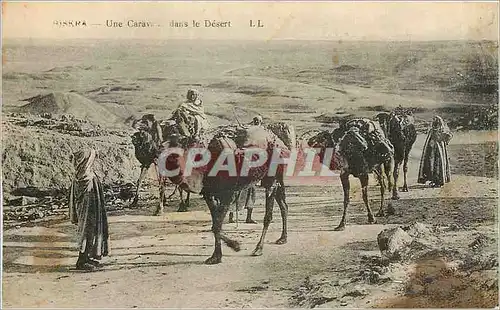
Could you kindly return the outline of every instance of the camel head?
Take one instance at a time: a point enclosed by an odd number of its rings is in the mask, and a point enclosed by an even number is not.
[[[132,124],[132,127],[137,130],[141,130],[150,131],[152,128],[155,121],[155,118],[153,114],[144,114],[140,119],[136,119]]]
[[[265,127],[274,133],[274,134],[280,138],[289,149],[295,149],[297,144],[297,141],[295,129],[293,126],[283,122],[279,122],[275,123],[271,123]]]
[[[317,134],[308,139],[307,144],[310,147],[323,149],[326,148],[335,148],[338,143],[343,136],[345,132],[345,126],[341,126],[337,128],[330,132],[326,130],[318,132]]]
[[[332,170],[337,170],[340,164],[338,156],[335,156],[328,161],[330,162],[326,162],[325,154],[327,154],[327,149],[332,149],[336,153],[337,151],[339,138],[338,137],[342,135],[342,128],[338,128],[331,132],[326,130],[325,130],[318,133],[307,140],[307,146],[312,148],[319,149],[319,156],[320,162],[328,167]]]
[[[379,124],[387,138],[388,137],[389,131],[389,122],[391,118],[391,114],[386,112],[381,112],[376,115],[375,118],[379,123]]]
[[[308,139],[307,144],[310,147],[323,149],[335,146],[335,142],[333,138],[333,133],[326,130],[320,132]]]
[[[404,129],[405,125],[406,117],[401,115],[393,114],[389,121],[389,125],[388,128],[389,133],[388,137],[390,137],[392,141],[396,142],[397,141],[401,141],[403,142],[405,138]]]

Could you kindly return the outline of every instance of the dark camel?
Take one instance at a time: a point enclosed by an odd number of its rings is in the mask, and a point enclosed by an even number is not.
[[[393,155],[389,149],[374,138],[373,135],[382,135],[382,133],[373,132],[376,128],[371,120],[359,119],[353,119],[332,132],[323,131],[315,135],[308,140],[308,145],[311,147],[320,148],[320,159],[323,164],[328,166],[332,170],[340,170],[340,177],[342,184],[344,195],[344,208],[342,218],[339,225],[333,230],[338,231],[345,230],[347,209],[349,205],[349,193],[350,187],[349,176],[352,175],[360,180],[362,191],[363,200],[367,210],[368,216],[368,224],[376,223],[370,207],[368,197],[368,188],[369,174],[373,172],[376,174],[380,187],[380,193],[381,197],[380,208],[376,216],[382,216],[384,213],[384,196],[386,187],[384,179],[384,175],[386,176],[389,190],[393,187],[392,173],[394,162]],[[326,160],[325,155],[328,148],[333,148],[333,155],[328,163]],[[371,128],[371,134],[367,134],[367,128]]]
[[[390,113],[380,113],[376,115],[376,119],[378,120],[383,131],[394,147],[394,162],[395,160],[393,175],[395,184],[393,191],[392,199],[399,199],[398,189],[397,185],[401,163],[403,163],[403,171],[404,183],[402,189],[403,192],[408,192],[407,178],[409,154],[417,138],[417,134],[412,113],[408,110],[399,107]]]
[[[132,135],[132,140],[135,150],[135,156],[140,163],[141,167],[140,175],[136,184],[134,199],[131,205],[133,207],[137,205],[139,197],[139,190],[148,170],[150,169],[151,165],[154,165],[156,173],[158,174],[157,163],[156,163],[159,153],[159,148],[157,142],[153,140],[153,137],[148,131],[140,130]],[[190,194],[188,191],[184,200],[184,190],[177,188],[173,191],[178,191],[180,196],[180,204],[177,212],[183,212],[188,210]],[[160,215],[163,208],[160,212],[156,211],[153,215]],[[158,178],[158,182],[163,182],[165,181]],[[162,203],[166,203],[166,197]]]
[[[141,171],[136,186],[135,196],[131,206],[136,206],[138,202],[140,187],[151,165],[155,166],[156,173],[158,174],[156,162],[159,154],[159,144],[168,136],[179,132],[174,123],[168,123],[162,126],[158,123],[153,114],[145,114],[142,118],[135,121],[131,126],[139,131],[132,135],[132,140],[135,150],[135,156],[141,165]],[[190,192],[186,192],[186,199],[184,199],[184,192],[181,188],[176,188],[173,194],[178,190],[180,197],[180,204],[178,210],[180,212],[187,211],[189,204]],[[160,215],[162,212],[157,211],[154,215]],[[163,181],[159,178],[157,178],[159,182]]]

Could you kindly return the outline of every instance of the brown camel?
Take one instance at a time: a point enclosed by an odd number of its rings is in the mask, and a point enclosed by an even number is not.
[[[288,207],[285,200],[284,170],[282,165],[278,165],[275,173],[270,173],[270,160],[274,151],[279,151],[280,157],[285,157],[289,150],[279,138],[269,130],[259,126],[253,126],[246,128],[239,128],[233,131],[235,135],[215,135],[208,144],[208,150],[211,156],[209,163],[191,174],[184,176],[181,169],[178,175],[168,177],[171,181],[193,192],[199,191],[208,205],[212,218],[212,230],[215,241],[215,248],[212,256],[205,261],[206,264],[216,264],[221,262],[222,258],[221,240],[234,250],[239,251],[240,247],[238,242],[229,238],[222,230],[222,224],[231,204],[238,192],[255,185],[260,181],[266,192],[266,208],[263,228],[261,237],[252,255],[257,256],[262,254],[265,237],[272,218],[272,214],[275,198],[280,208],[283,226],[281,236],[275,243],[280,244],[287,243],[287,221]],[[239,173],[235,176],[229,174],[224,171],[213,172],[214,168],[220,167],[219,159],[225,154],[229,157],[234,155],[235,161],[240,166],[244,159],[244,152],[249,148],[255,148],[265,151],[268,157],[267,161],[264,165],[250,169],[248,175],[243,175]],[[163,151],[178,147],[185,149],[189,147],[206,147],[203,142],[176,141],[174,136],[163,143]],[[171,155],[165,159],[165,166],[170,172],[182,167],[181,156]],[[233,153],[228,155],[228,150]],[[160,198],[160,208],[162,203]]]
[[[333,230],[337,231],[344,230],[346,223],[346,215],[349,202],[349,192],[350,186],[349,175],[352,175],[360,180],[362,189],[363,200],[367,210],[369,224],[376,223],[369,204],[368,197],[368,182],[370,173],[375,173],[380,185],[380,193],[381,197],[380,208],[377,216],[383,216],[385,187],[384,174],[387,178],[389,190],[393,187],[392,174],[394,162],[390,142],[384,140],[383,134],[375,127],[372,121],[364,119],[354,119],[347,122],[333,132],[323,131],[315,135],[308,140],[308,145],[311,147],[320,148],[320,159],[323,164],[328,166],[331,170],[340,170],[340,177],[344,193],[344,208],[342,218],[339,225]],[[333,149],[332,157],[328,159],[325,157],[327,149]]]

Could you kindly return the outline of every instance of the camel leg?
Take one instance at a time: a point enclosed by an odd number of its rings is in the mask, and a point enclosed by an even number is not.
[[[191,192],[187,192],[186,197],[185,203],[186,211],[187,211],[190,206],[190,196]]]
[[[235,205],[235,216],[234,220],[236,224],[236,227],[238,227],[239,219],[240,201],[241,191],[239,191],[236,196],[237,196],[237,199]]]
[[[162,182],[160,182],[159,187],[159,203],[157,208],[153,215],[157,216],[162,215],[164,206],[165,195],[166,187],[164,183]]]
[[[367,210],[368,218],[368,223],[371,224],[375,223],[375,220],[370,207],[369,205],[368,194],[368,184],[369,176],[367,175],[363,175],[359,177],[361,183],[363,200],[365,204]]]
[[[408,150],[405,154],[404,159],[403,166],[404,182],[402,190],[404,192],[408,192],[407,178],[408,166],[408,160],[409,154]]]
[[[210,196],[204,196],[205,200],[209,208],[212,218],[212,231],[214,235],[215,245],[214,251],[211,257],[206,260],[204,264],[216,264],[220,263],[222,259],[222,255],[221,240],[225,242],[229,247],[236,251],[240,251],[240,246],[238,242],[231,239],[226,236],[222,233],[222,224],[230,205],[231,199],[225,197],[221,200],[219,204],[216,203],[214,197]]]
[[[256,221],[252,219],[253,208],[247,208],[246,218],[245,223],[250,224],[257,224],[257,222]]]
[[[217,222],[220,226],[219,233],[221,239],[226,245],[232,249],[237,252],[240,251],[240,245],[238,241],[234,240],[231,239],[224,234],[222,230],[222,225],[224,220],[231,205],[232,198],[232,195],[227,196],[229,197],[224,197],[220,202],[218,211],[217,216],[218,216],[217,221]]]
[[[172,198],[174,196],[178,189],[178,185],[176,185],[173,192],[167,197],[166,198],[167,200]]]
[[[183,191],[180,187],[178,188],[180,201],[179,206],[177,212],[181,212],[182,208],[183,210],[184,198]]]
[[[400,198],[398,192],[398,188],[397,184],[399,175],[399,171],[401,164],[401,160],[396,160],[394,164],[394,170],[393,175],[394,183],[392,199],[394,200],[398,200]]]
[[[149,167],[141,167],[141,170],[139,178],[136,184],[136,190],[134,199],[131,205],[131,207],[136,207],[138,202],[140,186],[142,182],[145,177]]]
[[[335,231],[341,231],[345,229],[346,217],[347,210],[349,203],[349,192],[350,188],[349,177],[349,173],[342,173],[340,176],[344,194],[344,200],[343,204],[344,206],[343,213],[341,221],[338,226],[333,230]]]
[[[281,185],[277,188],[276,196],[276,200],[279,206],[281,214],[282,222],[282,232],[281,236],[276,242],[276,244],[286,244],[287,242],[287,226],[288,206],[285,197],[285,189],[284,185],[279,184]]]
[[[168,200],[176,193],[177,189],[177,187],[176,187],[173,192],[173,193],[168,196],[165,193],[163,196],[163,204],[166,205],[168,204]],[[165,187],[164,191],[166,192],[167,188],[166,189],[166,184]]]
[[[222,258],[221,241],[220,234],[221,226],[218,222],[218,207],[216,202],[213,196],[203,196],[209,208],[212,219],[212,227],[211,229],[214,235],[215,245],[214,251],[211,257],[206,260],[204,264],[216,264],[220,263]]]
[[[247,208],[247,213],[245,222],[248,224],[257,224],[257,222],[256,221],[252,219],[253,207],[255,203],[255,187],[253,186],[249,188],[248,189],[245,204],[246,210]]]
[[[384,216],[384,202],[385,188],[384,175],[382,169],[382,165],[378,168],[377,168],[375,172],[379,183],[380,185],[380,193],[381,195],[380,208],[378,212],[375,216],[379,217]]]
[[[266,234],[270,223],[271,223],[275,197],[276,193],[276,186],[275,184],[269,188],[266,188],[266,199],[265,212],[264,223],[262,232],[261,237],[256,247],[252,253],[253,256],[258,256],[262,255],[263,246],[265,239]]]
[[[166,187],[166,183],[159,174],[158,172],[158,168],[155,164],[155,168],[158,179],[159,187],[159,204],[157,209],[154,214],[156,216],[162,215],[164,206],[165,196]]]
[[[240,208],[239,203],[240,198],[241,194],[241,191],[238,191],[236,195],[235,206],[235,211],[230,211],[229,213],[229,217],[228,222],[231,223],[235,223],[235,221],[234,216],[236,212],[236,218],[238,217],[238,213]]]
[[[394,164],[393,160],[388,162],[384,163],[384,170],[387,180],[387,187],[389,191],[394,187],[396,186],[396,185],[393,179],[392,169],[393,169]],[[394,214],[394,210],[392,204],[389,203],[387,210],[387,211],[389,215]],[[385,204],[383,196],[382,199],[381,204]]]
[[[177,212],[187,212],[188,210],[190,194],[190,192],[187,192],[186,194],[186,198],[184,201],[183,194],[184,191],[180,188],[179,187],[180,197],[180,203]]]

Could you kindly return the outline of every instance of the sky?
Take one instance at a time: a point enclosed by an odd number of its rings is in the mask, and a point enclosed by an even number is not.
[[[196,2],[110,2],[2,2],[2,20],[3,38],[64,39],[120,38],[125,39],[162,39],[271,40],[371,40],[375,41],[406,40],[422,41],[433,40],[498,40],[498,2]],[[63,27],[56,25],[53,21],[85,21],[86,27]],[[231,27],[220,28],[204,27],[205,20],[231,22]],[[152,27],[128,27],[127,23],[132,20],[152,23]],[[170,21],[188,22],[189,27],[170,27]],[[124,27],[106,27],[106,21],[122,22]],[[259,19],[264,27],[250,27],[250,19],[256,24]],[[200,27],[192,27],[193,20],[200,22]]]

